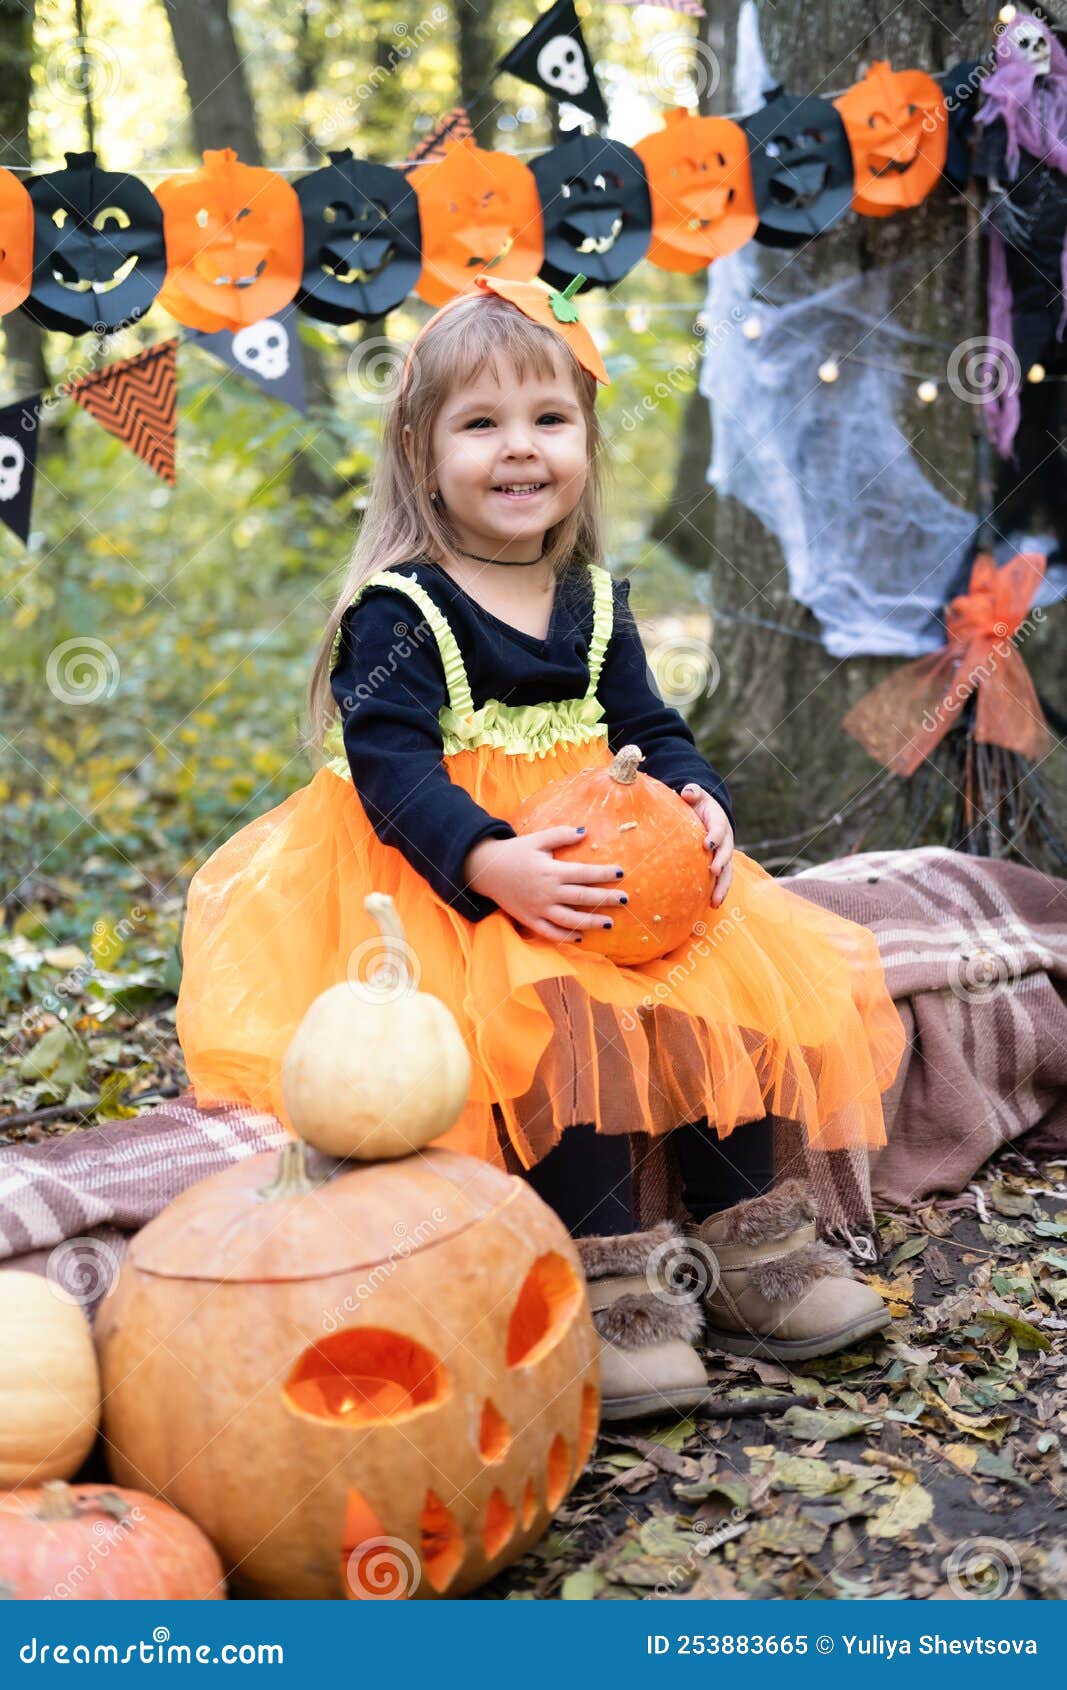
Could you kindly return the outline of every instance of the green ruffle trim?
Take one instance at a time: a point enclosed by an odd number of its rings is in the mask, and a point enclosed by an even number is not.
[[[478,710],[460,714],[444,707],[439,713],[445,755],[484,746],[499,748],[511,755],[523,755],[530,759],[544,756],[560,743],[579,744],[607,736],[607,726],[603,723],[604,707],[596,698],[587,696],[541,705],[510,706],[498,700],[490,700]]]

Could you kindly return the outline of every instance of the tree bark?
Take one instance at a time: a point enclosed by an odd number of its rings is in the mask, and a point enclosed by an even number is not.
[[[652,529],[689,567],[709,573],[721,682],[711,699],[699,701],[689,719],[702,750],[731,783],[741,844],[800,833],[868,791],[882,771],[839,726],[849,706],[897,664],[896,658],[835,659],[819,644],[730,618],[755,615],[809,635],[819,634],[816,619],[792,598],[779,543],[737,499],[719,496],[705,482],[712,444],[707,401],[695,390],[689,399],[673,494]],[[988,49],[987,9],[981,0],[950,0],[937,8],[899,7],[881,22],[861,0],[778,0],[774,8],[759,8],[762,40],[770,71],[791,91],[834,93],[860,79],[874,59],[888,58],[895,68],[922,67],[934,73]],[[919,208],[876,220],[850,214],[835,230],[788,256],[793,285],[800,275],[811,292],[845,276],[900,261],[900,322],[910,330],[954,344],[985,331],[984,302],[975,322],[966,284],[966,199],[941,184]],[[934,479],[964,508],[977,509],[972,426],[979,425],[978,409],[943,402],[931,408],[914,403],[904,425]],[[701,26],[722,67],[720,86],[702,106],[707,113],[738,109],[731,84],[740,0],[723,0]],[[1054,663],[1047,623],[1027,644],[1026,657],[1037,679]],[[848,834],[832,822],[812,843],[809,854],[819,860],[831,856]],[[890,832],[877,843],[903,843]]]
[[[199,0],[194,7],[185,0],[163,0],[175,47],[188,92],[193,136],[196,150],[232,148],[244,164],[263,165],[252,94],[230,17],[229,0]],[[295,453],[290,464],[290,489],[293,495],[332,499],[342,491],[342,485],[328,464],[310,447]],[[302,339],[301,345],[309,411],[332,409],[333,398],[319,349]]]
[[[28,124],[32,90],[32,67],[34,60],[34,27],[36,0],[0,0],[0,60],[6,71],[0,82],[0,166],[25,172],[31,165]],[[44,357],[42,330],[19,308],[2,318],[5,348],[4,403],[47,389],[50,380]]]

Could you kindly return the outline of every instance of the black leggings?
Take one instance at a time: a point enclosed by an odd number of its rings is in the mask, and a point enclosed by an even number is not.
[[[640,1230],[634,1210],[629,1135],[597,1133],[591,1123],[567,1128],[558,1144],[534,1167],[522,1176],[563,1221],[572,1236],[613,1235]],[[695,1222],[769,1189],[773,1183],[773,1117],[739,1125],[727,1139],[720,1142],[705,1119],[679,1127],[670,1135],[681,1172],[684,1204]]]

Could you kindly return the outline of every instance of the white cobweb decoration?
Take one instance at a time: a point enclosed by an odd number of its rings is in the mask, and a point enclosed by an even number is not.
[[[710,267],[706,305],[706,351],[699,383],[712,408],[713,453],[707,479],[720,494],[731,494],[754,513],[782,545],[792,595],[819,618],[824,646],[834,655],[918,655],[945,643],[939,613],[951,593],[961,591],[976,524],[973,514],[953,503],[931,484],[896,420],[905,376],[892,366],[909,335],[890,322],[892,271],[853,276],[789,300],[790,272],[778,257],[748,247]],[[774,305],[754,297],[760,270],[777,265]],[[837,361],[837,380],[820,381],[820,366]],[[747,339],[740,325],[754,319],[760,326],[759,338]],[[861,362],[842,355],[862,342]]]
[[[951,592],[960,590],[975,526],[974,515],[952,503],[931,484],[895,420],[905,377],[893,366],[912,337],[891,321],[892,273],[889,269],[847,278],[812,294],[801,263],[790,263],[790,254],[752,244],[710,266],[704,313],[707,325],[700,388],[711,407],[713,450],[707,478],[720,494],[731,494],[756,515],[781,543],[793,596],[816,614],[826,648],[835,656],[870,654],[915,656],[945,643],[938,615]],[[747,0],[740,14],[734,87],[741,109],[755,109],[775,82],[762,53],[755,5]],[[837,381],[820,381],[820,365],[840,359]],[[759,338],[747,338],[741,325],[755,320]],[[864,363],[841,355],[856,346]]]

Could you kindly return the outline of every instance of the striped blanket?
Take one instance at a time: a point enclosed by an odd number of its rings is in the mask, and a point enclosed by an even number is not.
[[[873,1199],[884,1206],[911,1205],[939,1191],[958,1192],[997,1147],[1038,1126],[1045,1146],[1067,1142],[1067,882],[1016,864],[932,848],[858,855],[804,871],[783,881],[792,891],[874,930],[890,988],[910,1036],[910,1047],[885,1104],[889,1143],[869,1167],[864,1156],[811,1154],[791,1122],[778,1123],[775,1138],[779,1178],[797,1172],[814,1182],[826,1224],[844,1231],[870,1228]],[[129,1237],[186,1187],[232,1162],[283,1143],[286,1136],[276,1119],[233,1106],[200,1111],[190,1095],[144,1115],[31,1145],[12,1145],[0,1150],[0,1265],[48,1271],[93,1309],[116,1271]],[[640,1217],[648,1225],[670,1210],[673,1180],[668,1137],[635,1153]]]

